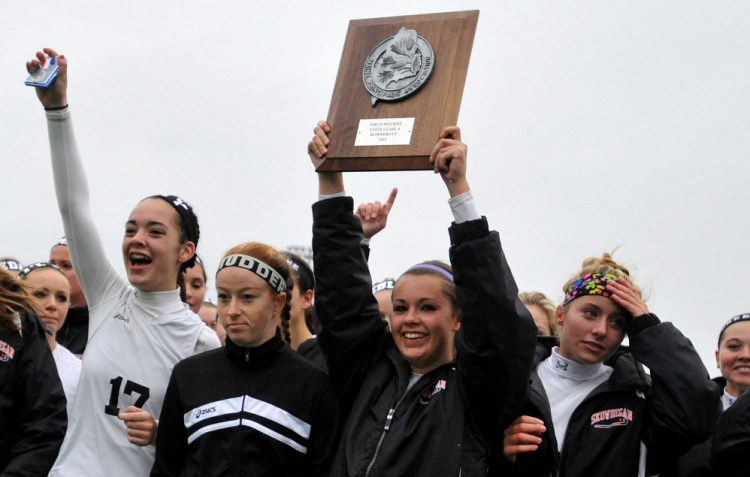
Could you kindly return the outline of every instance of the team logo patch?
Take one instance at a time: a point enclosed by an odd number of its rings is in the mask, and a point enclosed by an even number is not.
[[[122,314],[118,313],[116,313],[113,317],[114,319],[122,321],[126,323],[129,323],[129,318],[124,317]]]
[[[438,393],[446,389],[447,384],[445,380],[441,379],[440,378],[431,392],[425,391],[420,396],[420,404],[428,404],[432,397]]]
[[[555,367],[562,370],[563,371],[567,371],[568,367],[569,364],[566,362],[560,359],[556,359],[555,362]]]
[[[211,407],[199,409],[197,410],[195,415],[195,419],[199,419],[203,416],[216,412],[216,408],[217,407],[213,406]]]
[[[15,349],[7,343],[0,341],[0,362],[5,362],[9,361],[13,358],[15,353]]]
[[[633,419],[633,414],[631,410],[626,408],[617,408],[598,412],[591,415],[590,423],[592,427],[599,429],[607,429],[615,427],[623,427],[628,425]]]

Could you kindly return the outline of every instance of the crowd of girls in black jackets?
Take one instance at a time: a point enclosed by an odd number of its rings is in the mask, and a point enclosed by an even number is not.
[[[200,232],[192,207],[180,197],[159,194],[139,201],[126,221],[122,249],[128,280],[121,279],[106,262],[91,213],[82,160],[77,149],[67,97],[68,60],[47,48],[26,64],[29,74],[54,55],[60,67],[59,76],[49,89],[36,89],[47,116],[55,185],[73,267],[87,306],[81,375],[74,401],[67,397],[51,352],[58,343],[47,335],[59,328],[69,307],[73,279],[53,263],[36,264],[50,279],[31,281],[0,268],[0,475],[308,476],[692,476],[747,475],[744,457],[750,448],[750,314],[737,315],[721,327],[715,359],[723,377],[711,380],[692,344],[671,322],[662,320],[649,309],[629,270],[608,254],[591,257],[561,286],[565,299],[558,305],[518,291],[498,233],[492,230],[468,181],[468,149],[457,126],[446,127],[437,138],[429,161],[446,187],[452,217],[446,240],[450,262],[427,260],[415,263],[397,278],[375,288],[368,267],[368,239],[384,227],[396,195],[355,208],[340,172],[309,172],[318,181],[319,197],[312,206],[314,270],[300,257],[259,242],[244,242],[226,251],[214,276],[195,258]],[[216,284],[218,321],[226,332],[226,346],[197,317],[209,277]],[[325,160],[333,125],[320,120],[306,148],[313,168]],[[374,294],[385,291],[390,306],[382,307]]]

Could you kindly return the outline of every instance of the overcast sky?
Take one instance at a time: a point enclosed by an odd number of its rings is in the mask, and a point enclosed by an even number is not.
[[[246,1],[155,1],[101,2],[72,0],[5,2],[0,7],[0,135],[3,193],[0,211],[0,255],[14,255],[26,263],[47,258],[48,249],[63,233],[53,189],[44,114],[31,89],[23,85],[25,61],[39,48],[51,45],[69,59],[69,98],[80,148],[88,174],[93,211],[110,260],[123,270],[120,246],[124,223],[137,200],[156,193],[179,194],[194,205],[202,226],[199,250],[212,274],[223,251],[240,242],[254,239],[278,246],[310,245],[311,204],[317,197],[317,182],[305,150],[316,120],[326,117],[349,20],[354,19],[473,9],[481,10],[459,120],[469,151],[469,179],[482,211],[500,234],[520,290],[540,289],[559,302],[561,287],[585,257],[616,249],[615,258],[632,267],[637,282],[649,292],[648,306],[664,321],[672,321],[694,342],[712,375],[717,375],[713,355],[720,326],[733,315],[750,310],[748,290],[750,211],[748,196],[750,136],[750,4],[744,1],[451,1],[423,0],[250,2]],[[401,188],[387,229],[373,240],[370,264],[374,279],[397,275],[410,265],[424,259],[447,258],[450,215],[444,184],[430,172],[347,173],[347,191],[358,201],[385,199],[392,185]]]

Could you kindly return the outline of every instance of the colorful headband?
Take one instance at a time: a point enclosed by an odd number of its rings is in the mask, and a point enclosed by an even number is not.
[[[5,270],[17,272],[23,268],[22,264],[18,261],[14,259],[5,259],[0,262],[0,267],[4,268]]]
[[[418,269],[427,269],[439,272],[441,274],[446,277],[449,281],[454,282],[454,277],[450,272],[443,268],[432,264],[426,263],[422,263],[413,266],[408,269],[407,272],[411,270]]]
[[[253,257],[242,254],[234,254],[224,257],[221,261],[218,268],[217,273],[224,268],[231,267],[237,267],[245,269],[257,275],[263,279],[275,290],[280,293],[286,291],[286,285],[285,281],[279,272],[269,265]]]
[[[567,289],[563,305],[566,305],[575,299],[582,296],[593,295],[598,295],[609,298],[611,294],[606,289],[607,282],[615,281],[619,278],[613,274],[609,274],[593,273],[582,276],[573,282]]]
[[[388,279],[375,284],[372,288],[372,293],[374,294],[381,291],[388,290],[393,290],[395,287],[395,281],[390,279]]]
[[[720,334],[724,332],[728,327],[736,323],[744,321],[750,321],[750,313],[746,313],[744,314],[736,315],[725,323],[723,326]]]
[[[58,267],[48,262],[38,262],[25,266],[18,274],[18,279],[24,279],[33,271],[39,269],[48,268],[53,269],[59,272],[65,276],[64,272]]]

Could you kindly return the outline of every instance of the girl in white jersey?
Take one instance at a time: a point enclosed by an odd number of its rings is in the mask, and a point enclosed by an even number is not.
[[[67,59],[59,55],[59,75],[49,89],[37,88],[37,95],[46,111],[56,193],[71,256],[90,310],[89,340],[84,357],[78,394],[63,446],[50,474],[54,476],[79,476],[84,475],[131,476],[148,474],[154,459],[154,441],[157,425],[154,417],[160,414],[167,382],[173,366],[184,357],[220,346],[218,339],[180,299],[177,278],[185,269],[192,266],[199,235],[198,223],[189,205],[175,196],[152,196],[139,202],[126,221],[122,249],[128,281],[121,279],[107,259],[90,212],[87,182],[75,140],[67,97]],[[26,64],[27,71],[34,72],[47,57],[58,56],[52,49],[45,49]]]

